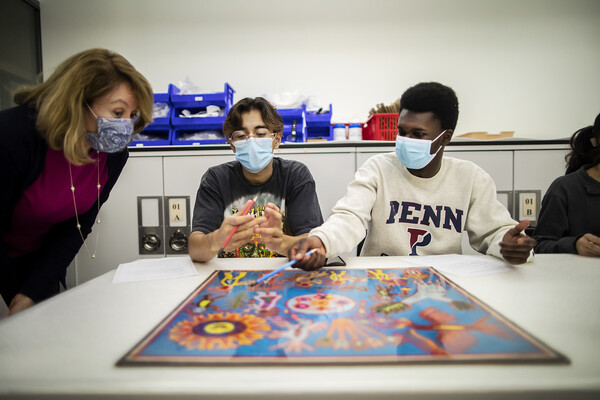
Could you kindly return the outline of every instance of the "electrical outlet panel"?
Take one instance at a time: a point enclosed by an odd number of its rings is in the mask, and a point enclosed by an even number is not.
[[[166,254],[187,254],[188,250],[188,238],[190,234],[190,200],[189,196],[172,196],[164,198],[165,216],[167,222],[165,225],[165,236],[167,241],[165,249]]]
[[[162,196],[154,196],[152,197],[137,197],[138,209],[138,230],[139,254],[144,255],[149,254],[164,255],[164,234],[162,208]]]
[[[519,191],[515,191],[515,196],[517,200],[518,208],[517,207],[518,215],[518,220],[522,220],[525,219],[530,220],[530,226],[535,227],[540,208],[541,194],[541,190],[521,190]]]

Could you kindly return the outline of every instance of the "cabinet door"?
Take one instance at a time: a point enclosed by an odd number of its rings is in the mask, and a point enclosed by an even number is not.
[[[355,170],[354,151],[330,153],[317,153],[295,152],[289,151],[277,151],[276,156],[282,158],[300,161],[308,167],[315,181],[323,217],[327,218],[330,214],[334,204],[345,195],[347,185],[353,178]],[[211,153],[196,156],[164,157],[165,196],[173,196],[186,195],[190,196],[190,200],[192,212],[201,178],[209,167],[233,160],[233,154]]]
[[[108,200],[102,207],[99,214],[100,224],[96,224],[85,242],[92,253],[96,247],[96,239],[98,244],[95,259],[91,259],[89,253],[83,245],[70,268],[68,281],[73,284],[79,284],[94,278],[116,268],[121,263],[129,262],[142,257],[139,253],[138,228],[138,211],[137,200],[138,196],[163,196],[163,180],[162,157],[130,157],[116,184],[111,192]]]
[[[307,165],[315,181],[317,194],[322,214],[325,221],[331,214],[331,211],[338,200],[345,196],[347,185],[353,180],[356,166],[354,148],[336,152],[294,152],[288,151],[277,154],[280,157],[299,161]],[[356,248],[340,256],[356,256]]]
[[[189,196],[189,209],[185,210],[186,224],[183,228],[179,223],[172,224],[173,220],[169,206],[165,207],[165,248],[167,256],[188,256],[187,240],[191,231],[193,215],[197,192],[203,175],[210,167],[234,160],[233,152],[229,151],[202,152],[191,156],[164,157],[164,187],[165,203],[171,197],[173,201],[185,204],[181,199]],[[185,242],[181,242],[184,237]]]
[[[490,175],[494,182],[498,191],[507,191],[512,190],[513,184],[512,170],[513,160],[513,151],[504,150],[488,151],[454,151],[446,149],[444,156],[451,157],[471,161],[485,170]]]
[[[515,202],[515,212],[518,216],[517,218],[526,218],[531,221],[530,225],[535,228],[541,207],[541,202],[549,186],[556,178],[565,174],[566,164],[564,159],[569,149],[565,148],[563,149],[547,150],[515,150],[514,178]]]
[[[352,181],[355,171],[355,156],[354,152],[316,153],[295,153],[287,152],[282,154],[278,154],[278,157],[299,161],[305,164],[309,169],[312,176],[315,181],[317,194],[322,213],[324,219],[328,218],[335,203],[345,195],[347,185]]]
[[[514,190],[540,190],[543,197],[551,183],[558,177],[564,175],[566,168],[565,157],[568,152],[567,148],[562,149],[548,150],[516,150],[514,158]]]
[[[234,156],[232,152],[210,152],[202,152],[197,155],[189,156],[164,157],[164,192],[165,196],[190,196],[190,216],[194,206],[197,192],[201,179],[204,174],[210,167],[234,160]]]

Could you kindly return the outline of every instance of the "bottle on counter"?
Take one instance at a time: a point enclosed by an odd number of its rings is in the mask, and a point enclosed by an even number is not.
[[[334,124],[333,127],[333,139],[334,141],[347,140],[346,132],[346,128],[345,124]]]
[[[348,140],[353,141],[362,140],[362,125],[358,123],[352,123],[349,125],[348,134]]]

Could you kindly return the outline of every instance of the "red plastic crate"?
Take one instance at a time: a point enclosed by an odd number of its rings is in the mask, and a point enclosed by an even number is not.
[[[372,140],[395,141],[398,131],[397,127],[398,119],[398,113],[377,113],[371,115],[363,127],[363,140]]]

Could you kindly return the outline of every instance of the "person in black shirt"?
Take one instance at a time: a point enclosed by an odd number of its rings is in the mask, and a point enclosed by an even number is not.
[[[550,186],[543,199],[538,222],[533,235],[537,241],[536,252],[541,253],[573,253],[586,256],[600,257],[600,114],[596,117],[594,125],[579,130],[572,135],[570,142],[572,150],[567,156],[567,167],[566,174],[556,179]]]
[[[300,162],[273,157],[274,150],[279,147],[282,138],[283,120],[272,105],[263,98],[244,98],[231,108],[222,128],[237,159],[211,168],[203,176],[197,194],[193,215],[192,232],[189,238],[189,254],[193,261],[206,262],[217,255],[225,257],[271,257],[284,256],[295,241],[306,236],[309,231],[323,222],[314,181],[307,167]],[[237,226],[237,230],[222,252],[219,252],[229,234]],[[255,197],[256,201],[246,216],[240,213]]]

